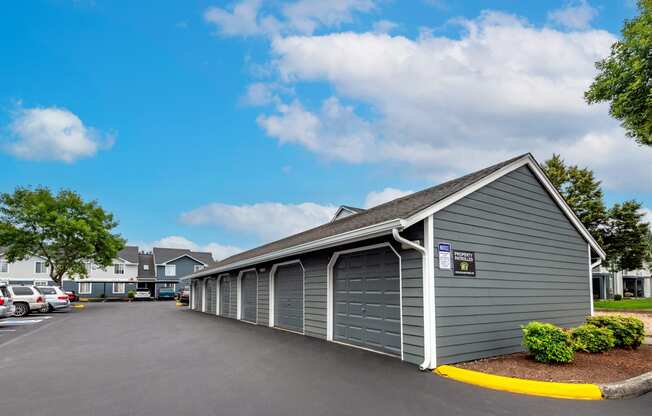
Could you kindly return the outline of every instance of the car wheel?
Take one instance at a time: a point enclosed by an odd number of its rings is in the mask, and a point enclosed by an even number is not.
[[[51,306],[53,305],[48,304],[47,309],[48,312],[53,312],[54,310],[55,309]]]
[[[25,316],[29,314],[29,308],[26,304],[20,303],[18,303],[14,305],[15,307],[15,311],[14,315],[17,317],[21,317]]]

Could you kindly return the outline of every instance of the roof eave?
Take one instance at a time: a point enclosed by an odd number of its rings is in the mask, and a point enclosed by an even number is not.
[[[199,278],[225,272],[281,258],[305,253],[338,245],[357,241],[363,239],[367,239],[391,233],[392,228],[404,228],[404,221],[400,219],[394,219],[388,221],[339,234],[288,248],[232,263],[221,267],[205,270],[182,277],[180,280],[187,280],[195,278]]]

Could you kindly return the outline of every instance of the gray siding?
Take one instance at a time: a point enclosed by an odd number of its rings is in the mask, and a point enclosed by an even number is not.
[[[305,303],[304,322],[306,335],[324,339],[327,337],[327,269],[328,263],[333,251],[323,251],[314,254],[303,256],[301,259],[305,271],[304,277]]]
[[[127,298],[129,290],[136,291],[136,283],[129,283],[125,282],[125,289],[124,293],[113,293],[113,282],[90,282],[92,290],[90,294],[79,294],[79,285],[80,281],[63,281],[63,291],[75,291],[77,295],[83,298],[101,298],[104,293],[104,298]]]
[[[581,323],[590,310],[589,275],[587,244],[527,167],[522,167],[435,214],[434,228],[435,248],[439,242],[451,243],[453,249],[474,251],[476,256],[476,277],[453,276],[452,271],[439,270],[437,266],[438,255],[435,251],[436,332],[438,364],[463,361],[521,351],[521,326],[532,320],[550,322],[563,326],[573,326]]]
[[[157,268],[157,274],[156,279],[162,281],[178,281],[179,278],[186,276],[193,273],[195,265],[201,265],[201,263],[194,260],[188,257],[182,257],[178,259],[167,263],[176,265],[176,276],[165,276],[165,266],[161,265],[156,266]]]

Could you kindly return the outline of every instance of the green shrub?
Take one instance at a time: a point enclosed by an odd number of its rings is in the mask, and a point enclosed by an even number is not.
[[[131,290],[129,290],[127,294],[127,295],[129,299],[133,299],[135,296],[135,291]]]
[[[613,331],[606,327],[600,327],[590,324],[584,324],[572,330],[570,335],[576,350],[593,353],[611,351],[615,346],[615,337]]]
[[[622,299],[622,295],[618,294],[614,295],[614,300],[617,301],[621,301]]]
[[[642,344],[645,338],[644,323],[637,318],[621,316],[595,316],[587,318],[587,323],[600,327],[604,327],[609,329],[613,332],[615,339],[615,346],[622,348],[636,348]]]
[[[572,361],[574,357],[574,347],[569,335],[566,331],[551,324],[533,321],[522,327],[523,335],[523,345],[528,350],[530,355],[537,361],[545,363],[567,363]]]

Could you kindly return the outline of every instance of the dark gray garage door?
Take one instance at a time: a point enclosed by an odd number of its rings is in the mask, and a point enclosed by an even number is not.
[[[242,277],[241,285],[242,293],[242,319],[249,322],[256,323],[257,319],[257,276],[256,272],[247,272]]]
[[[340,257],[334,267],[334,340],[394,355],[401,356],[400,295],[399,259],[390,248],[380,248],[371,250],[347,254]]]
[[[220,315],[229,317],[230,303],[230,277],[222,277],[220,280]]]
[[[203,280],[199,280],[201,281],[197,281],[196,289],[197,287],[196,294],[197,294],[196,301],[197,308],[195,309],[198,311],[202,311],[203,293],[203,288],[204,284]]]
[[[211,278],[207,281],[206,306],[206,312],[212,314],[216,314],[216,280]]]
[[[303,269],[298,263],[286,266],[282,266],[277,269],[275,274],[274,291],[274,323],[277,327],[303,333]]]

